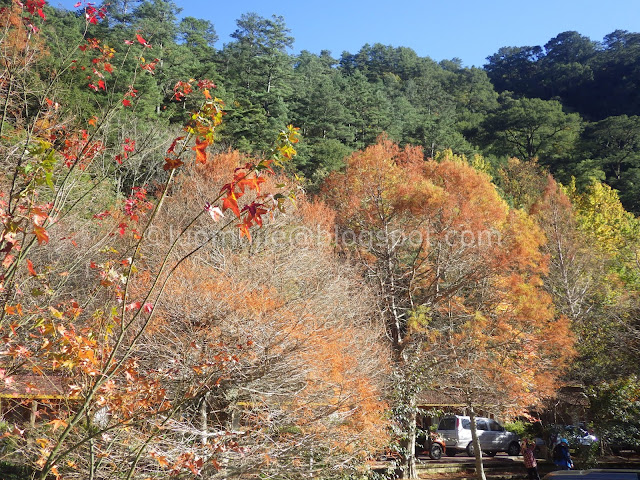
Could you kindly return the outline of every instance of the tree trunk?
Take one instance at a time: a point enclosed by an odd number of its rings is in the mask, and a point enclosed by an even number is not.
[[[207,403],[208,393],[205,393],[201,400],[200,408],[201,424],[201,428],[202,434],[201,441],[202,445],[207,445],[208,441],[208,424]]]
[[[411,397],[406,404],[410,406],[409,411],[411,412],[406,420],[406,438],[401,444],[405,452],[402,459],[401,474],[401,478],[410,479],[418,479],[415,454],[416,442],[416,436],[417,424],[415,402],[415,397]]]
[[[482,452],[480,444],[478,437],[476,423],[476,415],[472,406],[469,410],[471,428],[472,440],[474,451],[475,461],[476,475],[478,480],[486,480],[486,477],[484,471],[482,459]]]

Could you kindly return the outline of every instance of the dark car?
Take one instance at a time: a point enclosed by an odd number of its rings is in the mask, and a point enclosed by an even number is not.
[[[590,480],[640,480],[640,470],[612,469],[593,469],[591,470],[580,470],[558,471],[552,472],[544,476],[543,479],[554,480],[575,480],[579,479]]]

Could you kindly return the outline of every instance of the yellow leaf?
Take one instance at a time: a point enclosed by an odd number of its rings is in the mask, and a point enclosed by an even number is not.
[[[36,444],[42,448],[45,448],[48,444],[48,440],[43,438],[39,438],[35,440]]]

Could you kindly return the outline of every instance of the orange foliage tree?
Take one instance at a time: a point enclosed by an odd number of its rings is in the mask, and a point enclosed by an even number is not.
[[[456,393],[463,397],[473,415],[478,406],[516,413],[552,394],[556,379],[572,350],[567,320],[555,316],[550,297],[541,289],[542,275],[546,270],[545,259],[540,249],[544,242],[544,236],[533,220],[523,212],[509,209],[487,176],[454,156],[424,161],[420,150],[410,147],[403,149],[383,138],[376,145],[351,156],[345,174],[335,174],[327,183],[327,196],[338,211],[339,241],[344,250],[359,259],[381,298],[379,309],[391,341],[398,381],[398,401],[403,412],[406,443],[405,475],[413,477],[415,472],[411,456],[415,429],[415,398],[421,388],[434,388]],[[483,476],[478,445],[475,441],[479,475]]]
[[[215,383],[191,399],[191,409],[198,412],[181,428],[201,444],[214,442],[223,433],[236,447],[225,452],[216,460],[227,476],[287,473],[341,475],[385,442],[384,404],[381,400],[386,354],[380,329],[371,323],[371,295],[361,289],[356,273],[336,261],[330,241],[331,212],[326,206],[299,199],[296,213],[277,214],[253,235],[252,243],[243,243],[206,215],[192,229],[195,234],[185,236],[177,247],[176,256],[197,250],[166,285],[171,295],[156,305],[158,320],[143,340],[150,354],[145,360],[150,366],[171,365],[180,371],[175,379],[185,376],[184,385],[193,388],[199,372],[216,371]],[[204,193],[219,190],[227,175],[248,159],[238,152],[225,152],[204,165],[198,165],[183,174],[166,203],[166,209],[158,217],[154,241],[164,244],[183,225],[187,213],[197,206]],[[268,179],[260,185],[264,194],[271,195],[280,179]],[[148,269],[163,259],[147,257]],[[224,371],[214,362],[216,358],[226,359]],[[161,454],[168,458],[176,454],[168,447]]]

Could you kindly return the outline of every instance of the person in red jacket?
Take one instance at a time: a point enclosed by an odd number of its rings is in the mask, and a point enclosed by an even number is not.
[[[525,438],[521,444],[521,453],[523,457],[525,467],[527,470],[529,480],[540,480],[537,468],[537,462],[535,456],[535,442]]]

